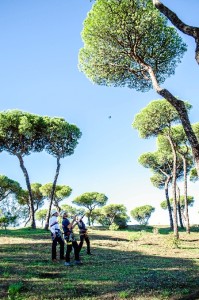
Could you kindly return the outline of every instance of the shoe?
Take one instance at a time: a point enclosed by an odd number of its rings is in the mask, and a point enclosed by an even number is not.
[[[65,261],[64,266],[71,266],[71,263],[70,262],[66,262]]]
[[[76,260],[75,263],[77,265],[82,265],[83,264],[80,260]]]

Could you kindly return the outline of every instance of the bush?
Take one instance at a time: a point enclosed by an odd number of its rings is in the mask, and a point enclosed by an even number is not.
[[[177,249],[175,248],[180,248],[181,241],[174,236],[173,233],[170,233],[168,237],[167,242],[169,247],[173,248]]]
[[[135,241],[139,241],[141,238],[143,234],[142,232],[132,232],[134,233],[130,233],[128,236],[128,238],[130,242]]]
[[[114,223],[113,223],[109,226],[109,230],[112,230],[117,231],[119,229],[119,225],[118,225]]]

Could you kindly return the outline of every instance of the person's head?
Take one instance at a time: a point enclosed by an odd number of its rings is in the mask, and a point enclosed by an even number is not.
[[[58,211],[56,209],[52,209],[51,214],[51,216],[58,216]]]
[[[62,218],[67,218],[68,217],[68,213],[66,211],[62,211],[60,214]]]

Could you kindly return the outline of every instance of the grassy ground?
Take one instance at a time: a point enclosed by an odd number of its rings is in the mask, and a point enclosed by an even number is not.
[[[65,267],[63,262],[51,263],[51,241],[49,232],[40,229],[34,230],[28,229],[10,230],[6,231],[0,229],[0,299],[28,299],[32,300],[47,299],[79,299],[83,300],[112,299],[118,300],[123,299],[153,300],[158,299],[199,299],[199,233],[197,229],[189,235],[184,232],[180,232],[180,242],[176,241],[167,229],[162,228],[157,231],[150,227],[144,230],[136,227],[125,231],[114,231],[94,229],[89,231],[93,256],[87,256],[84,247],[81,252],[82,266]]]

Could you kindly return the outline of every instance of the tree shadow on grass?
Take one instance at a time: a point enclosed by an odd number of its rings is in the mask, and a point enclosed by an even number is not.
[[[110,241],[104,240],[105,244],[95,244],[94,255],[90,256],[86,255],[82,255],[83,266],[79,266],[65,267],[63,261],[54,265],[50,260],[51,254],[51,241],[34,243],[34,238],[31,243],[24,239],[24,243],[3,244],[0,248],[0,299],[7,299],[7,292],[10,285],[17,282],[22,282],[23,286],[20,295],[23,299],[79,299],[85,297],[88,299],[121,299],[125,297],[129,299],[136,299],[143,296],[143,299],[163,299],[186,299],[187,294],[196,296],[199,284],[198,267],[196,260],[178,257],[174,257],[172,252],[170,257],[162,255],[160,250],[155,254],[147,255],[141,250],[137,250],[127,251],[127,246],[124,250],[125,242],[123,241],[117,243],[117,248],[113,248]],[[59,253],[59,245],[56,252]],[[96,238],[100,240],[100,235]]]
[[[93,237],[95,240],[96,236],[99,240],[128,241],[129,241],[129,239],[120,237],[117,236],[117,232],[122,232],[126,233],[126,235],[133,233],[145,232],[149,233],[153,233],[154,228],[158,228],[158,233],[162,235],[167,235],[173,233],[173,231],[169,228],[171,227],[152,226],[146,225],[148,226],[142,225],[128,225],[127,228],[122,230],[116,231],[116,236],[113,236],[108,229],[109,228],[98,227],[100,226],[94,226],[89,229],[89,235]],[[31,239],[37,240],[41,239],[41,235],[43,239],[48,240],[50,236],[50,232],[49,230],[41,229],[42,228],[34,229],[30,228],[26,227],[26,228],[15,229],[15,230],[10,229],[4,230],[0,229],[0,236],[16,237],[19,238],[19,237],[27,239],[31,236]],[[199,227],[195,225],[191,227],[191,232],[199,232]],[[179,228],[179,232],[184,232],[187,230]],[[98,233],[98,232],[103,233],[100,237]],[[95,233],[91,232],[94,230]],[[76,230],[76,234],[78,235],[77,232]]]
[[[129,240],[130,239],[120,237],[118,236],[114,236],[114,237],[107,233],[106,235],[100,236],[94,233],[89,233],[89,237],[91,237],[91,239],[95,240],[95,239],[99,240],[112,241],[119,241],[117,242],[121,241],[128,242]]]
[[[41,235],[43,240],[49,240],[51,235],[49,230],[39,229],[23,228],[24,229],[12,230],[3,231],[5,230],[0,230],[0,236],[5,236],[15,238],[21,238],[28,239],[30,238],[36,241],[41,239]],[[104,240],[123,241],[128,241],[128,239],[127,238],[115,237],[111,235],[111,232],[109,235],[109,230],[103,231],[107,233],[100,236],[96,233],[96,234],[89,231],[89,236],[90,236],[94,239],[96,238],[100,240]],[[79,234],[77,230],[75,233],[75,236],[79,237]]]
[[[20,238],[29,239],[31,236],[31,239],[37,240],[42,238],[43,239],[49,239],[50,234],[50,230],[38,229],[34,229],[26,227],[25,228],[13,229],[15,230],[11,229],[4,230],[0,229],[0,238],[1,236],[5,237]]]

